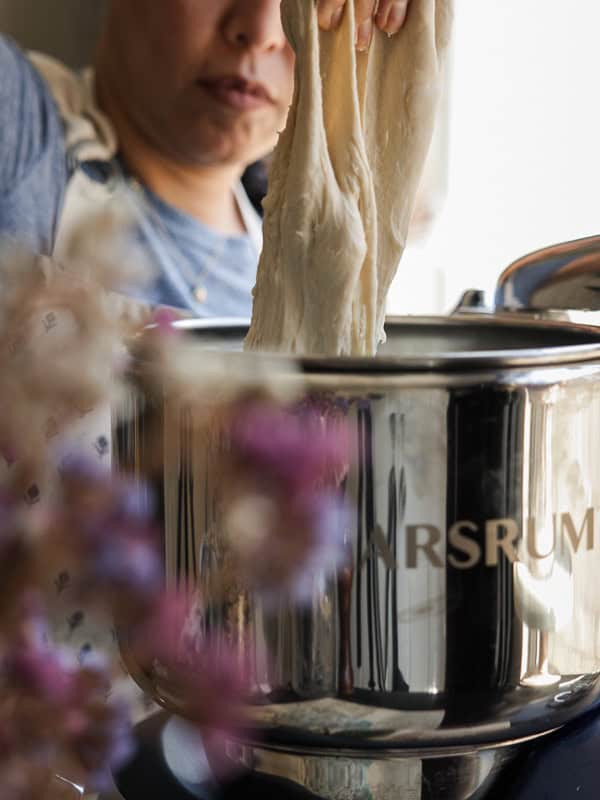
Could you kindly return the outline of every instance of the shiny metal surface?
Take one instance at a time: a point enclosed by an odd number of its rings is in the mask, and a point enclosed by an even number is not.
[[[59,775],[55,775],[52,781],[52,785],[50,790],[52,797],[58,800],[83,800],[85,793],[85,788],[78,783]],[[88,796],[90,800],[94,800],[93,797]]]
[[[251,770],[260,776],[276,778],[294,788],[305,790],[307,800],[395,800],[438,800],[445,797],[454,800],[482,800],[493,785],[502,769],[510,763],[516,753],[516,744],[494,749],[466,749],[454,752],[432,751],[399,752],[378,754],[376,761],[372,755],[358,756],[347,752],[284,750],[257,745],[230,745],[228,755],[231,761]]]
[[[501,369],[509,366],[522,367],[557,364],[562,365],[597,360],[600,356],[600,344],[597,330],[592,326],[566,326],[559,321],[547,320],[542,322],[512,314],[506,315],[496,314],[488,317],[476,314],[466,323],[460,316],[388,318],[386,326],[387,341],[381,344],[376,357],[342,357],[338,358],[304,357],[297,362],[306,374],[345,374],[370,375],[386,372],[398,377],[417,372],[434,374],[446,372]],[[223,352],[240,352],[248,323],[242,320],[232,322],[225,320],[211,321],[184,320],[177,326],[192,335],[206,348]]]
[[[454,748],[463,752],[541,734],[562,725],[598,701],[600,661],[600,446],[600,330],[556,324],[473,319],[391,321],[383,355],[354,370],[343,360],[303,362],[305,391],[344,409],[357,446],[358,460],[345,485],[354,515],[347,535],[353,561],[333,581],[315,574],[312,601],[306,608],[266,608],[254,597],[232,589],[228,602],[211,609],[212,618],[241,649],[249,648],[256,690],[251,712],[262,733],[261,754],[248,742],[257,764],[271,763],[274,750],[304,775],[310,753],[336,752],[331,767],[348,776],[361,760],[379,770],[389,753]],[[165,426],[162,481],[165,567],[169,580],[193,580],[210,599],[212,569],[222,556],[219,538],[219,486],[210,484],[210,453],[190,435],[190,409],[180,408],[174,399],[152,403],[137,414],[133,396],[131,420],[118,430],[118,459],[130,469],[143,464],[146,429],[158,421]],[[129,660],[133,676],[165,706],[178,711],[181,702],[164,676],[144,674]],[[243,331],[243,326],[197,331],[199,352],[222,338],[225,350],[238,348]],[[325,792],[321,797],[361,797]],[[457,789],[448,798],[471,797]]]
[[[487,303],[485,290],[477,289],[467,289],[461,296],[452,313],[454,315],[463,314],[480,313],[484,314],[487,313],[492,314],[494,309]]]
[[[562,243],[536,251],[516,261],[505,270],[498,281],[494,306],[500,310],[559,311],[600,311],[600,235],[573,241]]]

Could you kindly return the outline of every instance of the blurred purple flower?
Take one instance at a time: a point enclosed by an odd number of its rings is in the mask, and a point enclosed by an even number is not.
[[[121,477],[118,483],[118,487],[117,500],[123,514],[130,518],[136,519],[140,521],[147,521],[151,519],[155,509],[155,504],[153,495],[149,487],[140,481],[135,481]]]
[[[165,306],[158,306],[153,314],[152,321],[159,333],[163,335],[169,335],[178,334],[179,332],[174,323],[181,319],[181,314],[176,309]]]
[[[256,403],[247,407],[241,407],[234,414],[230,433],[233,459],[240,470],[256,473],[272,487],[293,495],[320,485],[340,481],[347,470],[349,461],[349,440],[345,427],[336,419],[322,415],[310,409],[288,410],[265,404]]]
[[[86,788],[92,791],[99,792],[107,791],[111,787],[113,773],[124,765],[134,754],[135,748],[128,708],[126,704],[114,700],[110,702],[98,701],[90,706],[87,712],[71,713],[71,726],[66,729],[70,735],[67,741],[73,752],[85,769],[87,774]]]
[[[63,550],[74,555],[77,563],[76,590],[85,595],[104,596],[113,589],[118,593],[114,600],[122,600],[124,594],[139,599],[153,595],[161,586],[163,570],[158,550],[159,535],[153,521],[154,504],[150,490],[144,485],[109,474],[88,459],[69,459],[61,465],[63,502],[56,511],[53,525],[54,539],[61,543]]]
[[[111,771],[126,760],[133,750],[125,706],[108,701],[109,680],[106,665],[78,661],[49,644],[42,603],[35,593],[23,594],[23,589],[46,573],[50,564],[69,576],[68,590],[112,607],[129,629],[132,654],[140,666],[166,679],[171,690],[187,702],[186,715],[207,729],[214,743],[244,728],[242,707],[252,672],[244,663],[245,647],[231,651],[222,635],[212,631],[199,598],[183,593],[162,594],[163,569],[150,489],[109,473],[94,460],[72,455],[62,459],[58,498],[44,497],[43,512],[20,513],[21,498],[0,497],[0,576],[19,575],[19,582],[12,582],[6,600],[11,608],[10,627],[0,628],[1,675],[0,694],[0,757],[50,767],[60,754],[78,760],[91,778],[90,789],[102,790],[107,786]],[[345,555],[344,536],[347,523],[341,488],[350,461],[348,440],[341,416],[322,408],[282,409],[269,404],[247,403],[231,406],[231,446],[224,465],[229,490],[227,520],[240,567],[250,584],[268,600],[287,592],[302,600],[313,595],[316,580],[336,567]],[[26,528],[41,536],[20,537],[21,526],[36,513],[37,527]],[[36,549],[37,572],[27,560]],[[158,326],[171,330],[171,322],[158,320]],[[9,703],[2,704],[2,690]]]
[[[112,542],[110,547],[101,548],[90,571],[92,579],[115,584],[131,590],[140,589],[146,592],[150,589],[155,589],[159,587],[162,576],[160,562],[154,550],[149,547],[146,541],[122,538]]]
[[[128,645],[139,664],[151,669],[158,669],[161,674],[167,671],[169,685],[177,688],[177,694],[186,701],[185,716],[204,726],[226,731],[236,728],[241,720],[241,701],[247,695],[249,673],[237,652],[233,652],[223,637],[207,634],[202,605],[198,598],[185,591],[175,591],[163,595],[151,614],[146,617],[142,624],[130,630]]]
[[[138,480],[133,480],[127,476],[109,472],[100,460],[76,452],[71,452],[61,460],[59,468],[67,500],[77,500],[77,494],[96,496],[101,498],[107,511],[112,515],[122,515],[140,520],[149,520],[153,515],[155,508],[154,496],[149,486]]]
[[[73,686],[73,668],[67,665],[60,651],[55,648],[25,644],[8,651],[4,659],[3,668],[4,678],[8,687],[30,694],[40,701],[55,705],[59,705],[68,701]]]
[[[304,560],[299,563],[290,583],[290,595],[300,603],[307,602],[314,596],[315,582],[332,573],[346,562],[347,556],[346,541],[350,523],[349,509],[339,494],[322,492],[306,499],[305,512],[310,517],[307,527],[314,534],[309,547],[304,551]]]
[[[258,592],[269,602],[282,594],[289,594],[298,602],[306,601],[311,594],[315,578],[333,572],[345,559],[344,537],[347,527],[347,517],[340,487],[349,468],[350,450],[346,429],[339,415],[320,413],[312,407],[290,410],[256,403],[234,411],[230,432],[230,467],[226,472],[228,488],[226,522],[229,544],[237,557],[238,569],[250,588]]]
[[[285,502],[284,498],[269,498],[255,494],[244,494],[232,500],[226,518],[228,541],[237,557],[238,569],[248,587],[258,592],[268,604],[284,594],[300,604],[308,600],[314,593],[315,582],[331,574],[346,561],[347,551],[344,543],[348,524],[347,507],[338,493],[322,490],[307,491]]]

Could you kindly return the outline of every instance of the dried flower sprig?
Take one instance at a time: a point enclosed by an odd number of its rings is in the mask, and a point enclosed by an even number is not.
[[[101,787],[131,750],[127,709],[109,693],[111,665],[98,659],[84,660],[52,643],[41,589],[53,573],[70,574],[70,592],[89,607],[113,614],[128,629],[128,645],[138,665],[188,699],[187,715],[217,732],[232,732],[241,724],[240,705],[246,691],[246,667],[206,623],[201,597],[164,592],[162,561],[150,490],[122,475],[110,474],[60,444],[71,427],[95,407],[120,407],[129,359],[122,342],[135,342],[136,357],[152,367],[137,375],[143,392],[161,391],[196,410],[193,418],[204,431],[207,444],[218,439],[220,463],[214,465],[225,481],[224,523],[239,580],[269,599],[284,593],[303,598],[318,567],[339,565],[345,524],[339,489],[349,461],[342,425],[330,415],[293,406],[301,383],[279,360],[254,359],[250,367],[242,355],[224,360],[205,351],[199,364],[197,348],[174,327],[172,313],[159,312],[152,330],[141,336],[139,323],[148,317],[117,313],[107,300],[107,291],[130,282],[109,249],[86,254],[86,235],[73,243],[71,256],[79,268],[78,275],[14,249],[0,254],[0,462],[5,467],[0,496],[0,575],[4,583],[0,603],[0,796],[5,800],[54,800],[53,773],[64,767],[68,776],[90,787]],[[94,241],[110,239],[111,220],[102,220],[94,230]]]
[[[95,659],[80,663],[76,653],[52,644],[42,590],[55,569],[68,567],[81,595],[109,608],[119,602],[125,607],[150,610],[161,599],[157,589],[159,561],[147,518],[132,487],[71,458],[63,463],[57,444],[93,408],[118,404],[122,385],[123,341],[137,329],[137,319],[109,302],[107,291],[129,278],[122,268],[115,270],[115,249],[94,247],[95,257],[82,253],[83,236],[74,251],[89,270],[70,271],[8,244],[0,251],[0,467],[2,471],[0,506],[0,571],[3,581],[0,615],[0,795],[6,800],[42,800],[63,794],[53,774],[59,770],[90,787],[103,785],[131,748],[128,712],[116,699],[108,700],[112,666]],[[105,221],[91,224],[92,232],[110,234]]]
[[[32,798],[51,796],[52,778],[58,764],[68,764],[74,775],[88,774],[88,785],[106,785],[109,766],[117,766],[130,750],[126,719],[116,704],[106,704],[108,674],[101,664],[79,664],[72,652],[52,645],[48,636],[42,597],[31,588],[26,594],[14,598],[13,625],[2,627],[0,641],[1,666],[0,671],[0,727],[2,738],[0,753],[0,789],[3,797]],[[93,730],[95,735],[104,737],[93,759],[91,749],[84,750]],[[127,735],[116,737],[123,729]],[[117,740],[126,746],[117,748]]]
[[[92,410],[108,403],[117,405],[122,395],[122,384],[118,376],[119,354],[123,352],[123,340],[137,328],[128,317],[115,314],[108,303],[102,284],[87,281],[25,251],[6,247],[0,251],[0,394],[2,409],[0,416],[0,457],[10,466],[12,481],[20,481],[20,488],[25,490],[33,475],[42,473],[52,446],[69,428]]]
[[[332,573],[345,559],[344,539],[348,526],[346,510],[341,498],[340,485],[349,467],[350,451],[345,429],[336,417],[322,415],[315,407],[281,407],[271,403],[247,401],[240,405],[233,404],[228,432],[229,446],[224,452],[226,496],[225,524],[229,545],[237,557],[238,569],[248,586],[268,599],[284,593],[301,602],[310,595],[315,576]]]
[[[53,563],[67,564],[72,576],[71,590],[90,607],[109,610],[128,630],[137,665],[152,671],[159,662],[161,671],[168,670],[168,682],[189,699],[186,715],[201,724],[229,731],[239,720],[245,673],[221,643],[203,635],[203,626],[197,623],[198,603],[185,593],[171,594],[162,590],[161,569],[148,492],[124,479],[120,481],[81,459],[63,466],[61,489],[46,506],[41,520],[35,523],[35,545],[27,552],[20,580],[14,581],[11,596],[4,596],[4,612],[0,626],[0,741],[0,795],[21,800],[46,796],[51,790],[53,772],[62,764],[90,790],[106,787],[112,770],[119,767],[132,750],[127,709],[116,699],[108,698],[112,666],[98,658],[80,663],[73,651],[52,644],[46,618],[46,602],[35,587],[42,585],[45,569]],[[10,576],[11,565],[5,562],[4,568]]]

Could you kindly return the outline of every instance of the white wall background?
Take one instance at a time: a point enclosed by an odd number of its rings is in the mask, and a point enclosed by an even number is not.
[[[600,233],[600,3],[596,0],[456,0],[457,9],[451,83],[449,181],[445,207],[424,245],[408,248],[390,297],[390,310],[405,313],[423,313],[447,311],[466,287],[493,289],[496,277],[510,261],[538,247],[576,237]]]

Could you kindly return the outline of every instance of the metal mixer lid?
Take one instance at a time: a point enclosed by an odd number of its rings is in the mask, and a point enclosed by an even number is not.
[[[495,295],[495,308],[499,310],[527,310],[534,311],[567,310],[600,311],[600,236],[593,236],[547,247],[527,255],[512,263],[500,276]]]
[[[376,357],[302,357],[297,359],[304,369],[311,372],[358,372],[363,373],[473,370],[570,364],[600,360],[600,328],[550,321],[533,320],[512,315],[475,315],[469,316],[427,317],[390,317],[386,322],[387,341],[381,345]],[[210,350],[241,352],[249,324],[247,320],[231,319],[183,320],[175,324],[181,329],[192,333],[197,340]]]

